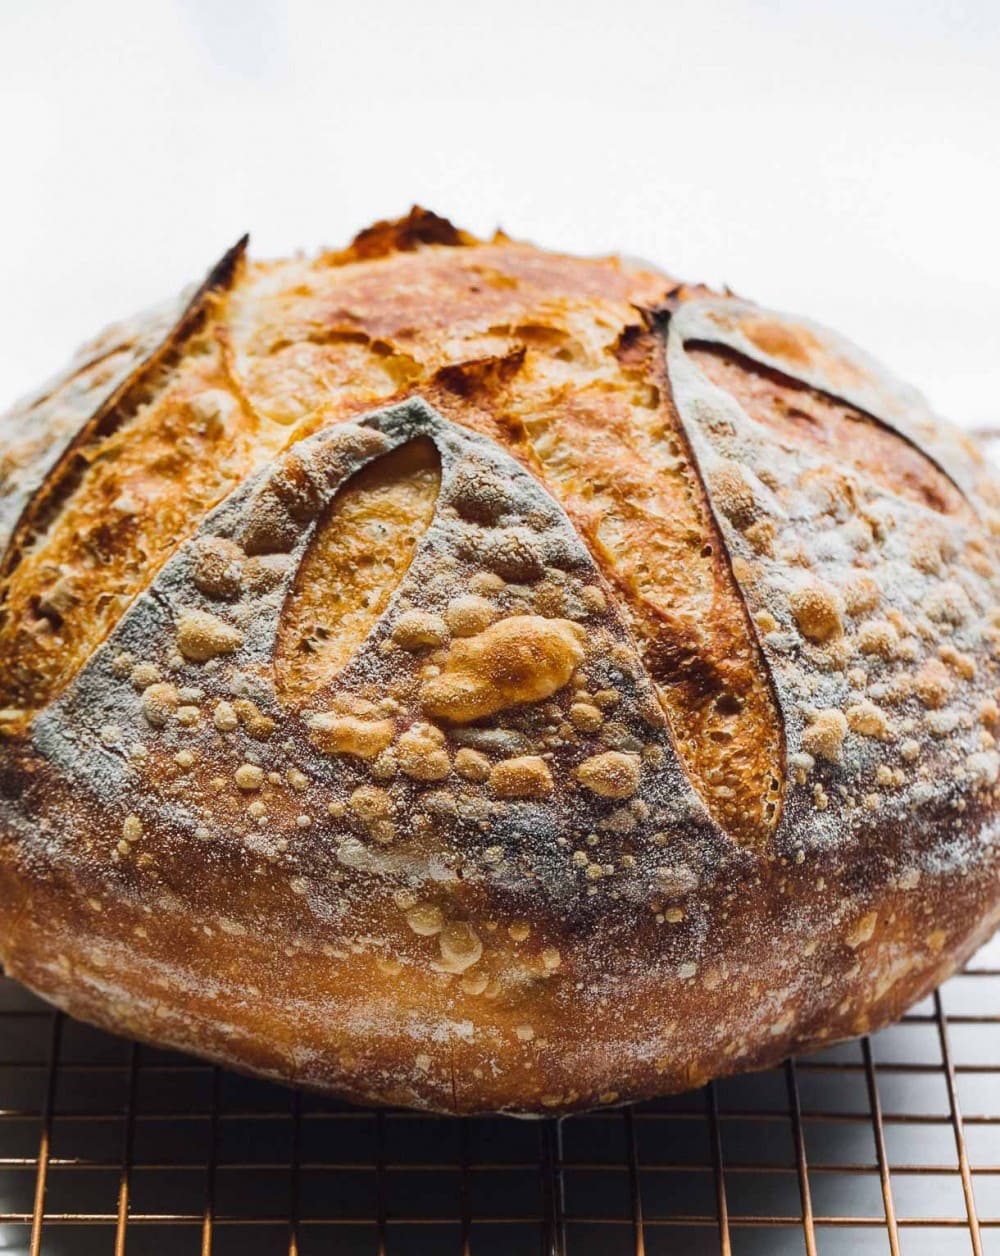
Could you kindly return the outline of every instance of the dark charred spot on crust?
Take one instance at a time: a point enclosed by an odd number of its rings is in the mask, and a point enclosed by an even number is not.
[[[484,391],[490,393],[503,386],[522,368],[527,353],[523,345],[511,349],[507,354],[477,359],[443,367],[435,375],[433,381],[448,391],[462,398],[467,398]]]
[[[419,206],[413,206],[406,217],[396,220],[381,220],[360,232],[346,249],[326,256],[323,260],[329,265],[344,265],[353,262],[382,258],[398,252],[412,252],[422,246],[434,245],[456,247],[472,245],[478,242],[474,236],[457,228],[447,219]]]
[[[662,334],[666,332],[672,317],[680,307],[690,301],[705,297],[714,297],[719,294],[705,285],[674,282],[669,287],[660,300],[649,306],[635,307],[650,330],[657,330]]]
[[[650,355],[648,335],[648,327],[637,324],[630,324],[622,329],[615,346],[615,355],[621,366],[632,369],[641,368],[648,364]]]

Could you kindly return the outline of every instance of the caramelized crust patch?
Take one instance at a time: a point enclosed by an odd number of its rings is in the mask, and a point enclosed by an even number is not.
[[[406,574],[420,540],[432,520],[440,486],[440,458],[431,440],[418,438],[369,464],[343,486],[332,501],[300,566],[282,615],[275,658],[275,671],[278,688],[293,699],[303,699],[344,667],[385,609],[391,597]],[[433,639],[416,645],[439,643]]]
[[[219,261],[160,344],[91,416],[21,515],[4,558],[0,581],[0,702],[21,721],[60,693],[114,626],[132,600],[143,591],[178,544],[195,530],[203,517],[251,468],[255,432],[231,389],[223,352],[215,335],[232,285],[243,268],[244,238]],[[274,449],[265,442],[257,454],[263,459]]]
[[[817,454],[851,465],[880,484],[885,489],[944,515],[969,516],[969,508],[957,486],[922,452],[896,432],[850,404],[720,345],[689,341],[685,351],[711,381],[734,397],[754,420],[770,429],[795,448],[808,448]]]
[[[182,368],[150,382],[134,414],[108,434],[74,456],[83,463],[78,479],[46,530],[10,574],[0,625],[0,673],[4,678],[4,702],[31,711],[61,691],[180,542],[251,467],[251,434],[228,390],[217,350],[204,343],[187,358]]]

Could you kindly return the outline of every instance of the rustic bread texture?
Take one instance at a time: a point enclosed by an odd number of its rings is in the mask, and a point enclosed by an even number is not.
[[[75,1015],[256,1072],[358,1098],[452,1110],[565,1110],[675,1090],[885,1023],[951,971],[997,923],[997,483],[974,447],[859,352],[820,328],[617,261],[565,258],[499,237],[482,243],[420,210],[317,259],[248,264],[238,245],[191,298],[105,334],[62,379],[0,421],[0,952],[9,971]]]

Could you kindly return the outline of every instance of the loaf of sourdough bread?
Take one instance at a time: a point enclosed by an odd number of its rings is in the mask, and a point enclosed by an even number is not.
[[[482,243],[430,212],[366,229],[346,250],[276,262],[249,262],[242,240],[192,293],[102,333],[65,372],[0,420],[0,952],[8,972],[77,1017],[256,1073],[365,1100],[454,1111],[561,1111],[678,1090],[885,1024],[954,969],[998,923],[998,686],[1000,484],[972,443],[857,349],[817,325],[629,263],[558,256],[502,236]]]

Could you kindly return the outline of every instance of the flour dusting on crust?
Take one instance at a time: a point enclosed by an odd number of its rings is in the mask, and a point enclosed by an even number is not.
[[[7,969],[76,1016],[257,1073],[361,1099],[449,1110],[563,1111],[676,1090],[886,1023],[953,969],[997,925],[998,486],[976,449],[864,356],[822,328],[610,259],[569,259],[505,239],[480,242],[422,210],[314,259],[229,264],[199,295],[107,338],[67,377],[0,427],[0,533],[9,541],[0,625],[0,861],[0,946]]]

